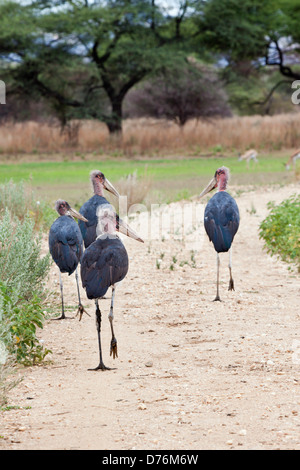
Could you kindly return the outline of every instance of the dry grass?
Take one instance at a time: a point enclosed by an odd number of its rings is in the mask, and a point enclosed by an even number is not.
[[[121,195],[126,195],[127,199],[127,209],[135,204],[145,203],[145,199],[151,188],[152,184],[152,179],[145,173],[144,177],[137,178],[137,172],[135,171],[134,173],[130,174],[126,177],[119,180],[117,184],[117,188]]]
[[[248,148],[255,147],[259,150],[270,151],[298,147],[300,142],[300,113],[267,116],[235,117],[205,122],[193,120],[187,123],[183,131],[174,123],[149,119],[127,120],[123,122],[123,139],[114,139],[110,138],[106,127],[103,123],[92,121],[73,122],[73,127],[78,130],[77,139],[69,140],[67,134],[61,134],[59,127],[43,123],[30,122],[13,124],[7,123],[0,127],[0,153],[4,154],[37,153],[55,153],[71,151],[76,152],[79,157],[84,158],[86,153],[109,154],[116,156],[131,156],[178,154],[182,153],[191,155],[219,150],[229,152],[243,151]]]

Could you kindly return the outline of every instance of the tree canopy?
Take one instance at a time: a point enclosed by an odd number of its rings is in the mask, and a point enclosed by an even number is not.
[[[157,0],[34,0],[23,2],[5,0],[0,2],[0,78],[7,83],[7,96],[21,96],[31,100],[44,100],[63,126],[72,118],[88,118],[99,119],[106,123],[111,133],[121,132],[124,100],[128,92],[144,81],[152,80],[174,70],[184,78],[187,62],[191,59],[215,67],[216,72],[231,85],[233,80],[239,86],[240,78],[257,74],[262,68],[276,70],[287,81],[300,78],[299,59],[300,23],[300,8],[298,0],[208,0],[178,0],[171,4]],[[201,94],[205,94],[204,83]]]
[[[196,66],[192,63],[187,63],[184,67],[168,69],[144,83],[141,87],[135,89],[130,92],[128,98],[129,115],[136,117],[147,116],[172,120],[183,127],[188,120],[194,118],[199,119],[206,119],[216,116],[222,117],[232,115],[227,101],[227,97],[223,89],[220,79],[214,70],[206,66]]]

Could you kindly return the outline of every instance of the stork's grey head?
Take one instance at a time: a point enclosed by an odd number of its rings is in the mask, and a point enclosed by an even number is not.
[[[219,190],[225,190],[228,181],[230,176],[230,172],[228,168],[224,166],[222,166],[216,170],[215,174],[213,178],[209,183],[206,188],[202,191],[199,197],[202,197],[211,191],[216,188],[219,188]]]
[[[101,196],[103,196],[103,189],[105,189],[115,195],[119,199],[120,195],[113,185],[112,185],[102,172],[98,170],[93,170],[90,174],[90,179],[92,183],[94,190],[95,194],[97,194]]]
[[[55,204],[55,209],[58,213],[60,216],[69,215],[81,220],[85,222],[89,222],[88,221],[85,217],[84,218],[81,214],[71,207],[67,201],[60,199],[58,199]]]
[[[215,173],[215,178],[217,182],[217,184],[220,180],[224,180],[226,183],[227,184],[229,180],[230,176],[230,172],[228,168],[224,166],[223,166],[219,168],[218,168]]]

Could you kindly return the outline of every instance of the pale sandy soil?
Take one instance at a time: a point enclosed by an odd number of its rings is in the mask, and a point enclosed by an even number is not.
[[[118,342],[119,358],[114,360],[109,355],[110,331],[107,317],[111,296],[102,301],[104,362],[116,370],[95,372],[86,370],[98,364],[98,352],[93,303],[82,294],[84,303],[91,316],[57,322],[48,320],[39,335],[45,346],[52,350],[51,363],[26,369],[22,383],[10,393],[8,404],[17,408],[1,413],[0,436],[0,449],[132,449],[163,450],[240,449],[300,449],[300,331],[299,327],[300,305],[299,275],[288,270],[286,264],[271,257],[263,250],[263,243],[258,237],[258,225],[267,213],[267,201],[279,202],[300,189],[294,186],[245,192],[236,197],[241,212],[241,226],[234,242],[233,269],[236,291],[228,293],[228,254],[221,256],[221,303],[214,301],[216,272],[215,253],[203,230],[202,217],[194,222],[183,240],[177,235],[181,232],[176,225],[183,204],[171,205],[166,213],[174,212],[174,239],[168,240],[168,229],[164,234],[164,240],[147,240],[144,245],[128,239],[124,240],[130,257],[130,271],[116,292],[115,309],[115,331]],[[75,307],[68,315],[75,316],[77,301],[74,276],[64,278],[67,305]],[[49,283],[58,291],[54,306],[60,311],[57,269],[53,266]],[[191,266],[191,249],[196,249],[196,267]],[[169,269],[174,255],[177,259],[173,270]],[[160,269],[157,269],[157,261],[163,252]],[[190,264],[179,265],[184,260]]]

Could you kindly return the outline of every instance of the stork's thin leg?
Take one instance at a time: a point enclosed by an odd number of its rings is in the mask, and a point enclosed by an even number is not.
[[[54,319],[54,320],[58,320],[65,319],[64,305],[63,292],[63,283],[61,273],[59,269],[59,281],[60,283],[61,299],[62,313],[60,317]]]
[[[113,310],[115,291],[115,287],[113,284],[112,288],[112,292],[111,303],[110,312],[108,316],[110,323],[112,336],[110,350],[110,355],[112,355],[115,360],[115,357],[118,357],[117,348],[117,341],[114,334],[113,323],[114,316],[113,315]]]
[[[109,368],[104,365],[102,357],[101,338],[101,312],[99,307],[98,300],[95,300],[96,310],[96,325],[98,336],[99,355],[100,357],[99,365],[94,369],[88,369],[91,370],[110,370]]]
[[[219,268],[220,264],[219,253],[217,253],[217,293],[215,298],[214,301],[221,301],[219,294]]]
[[[229,266],[228,264],[230,276],[229,285],[228,289],[229,291],[234,290],[234,282],[232,276],[232,252],[230,247],[229,254]]]
[[[78,309],[76,315],[76,316],[79,315],[79,320],[80,322],[84,313],[85,313],[89,316],[90,316],[83,306],[81,302],[80,292],[78,278],[78,271],[76,267],[75,275],[77,287],[78,297]]]

